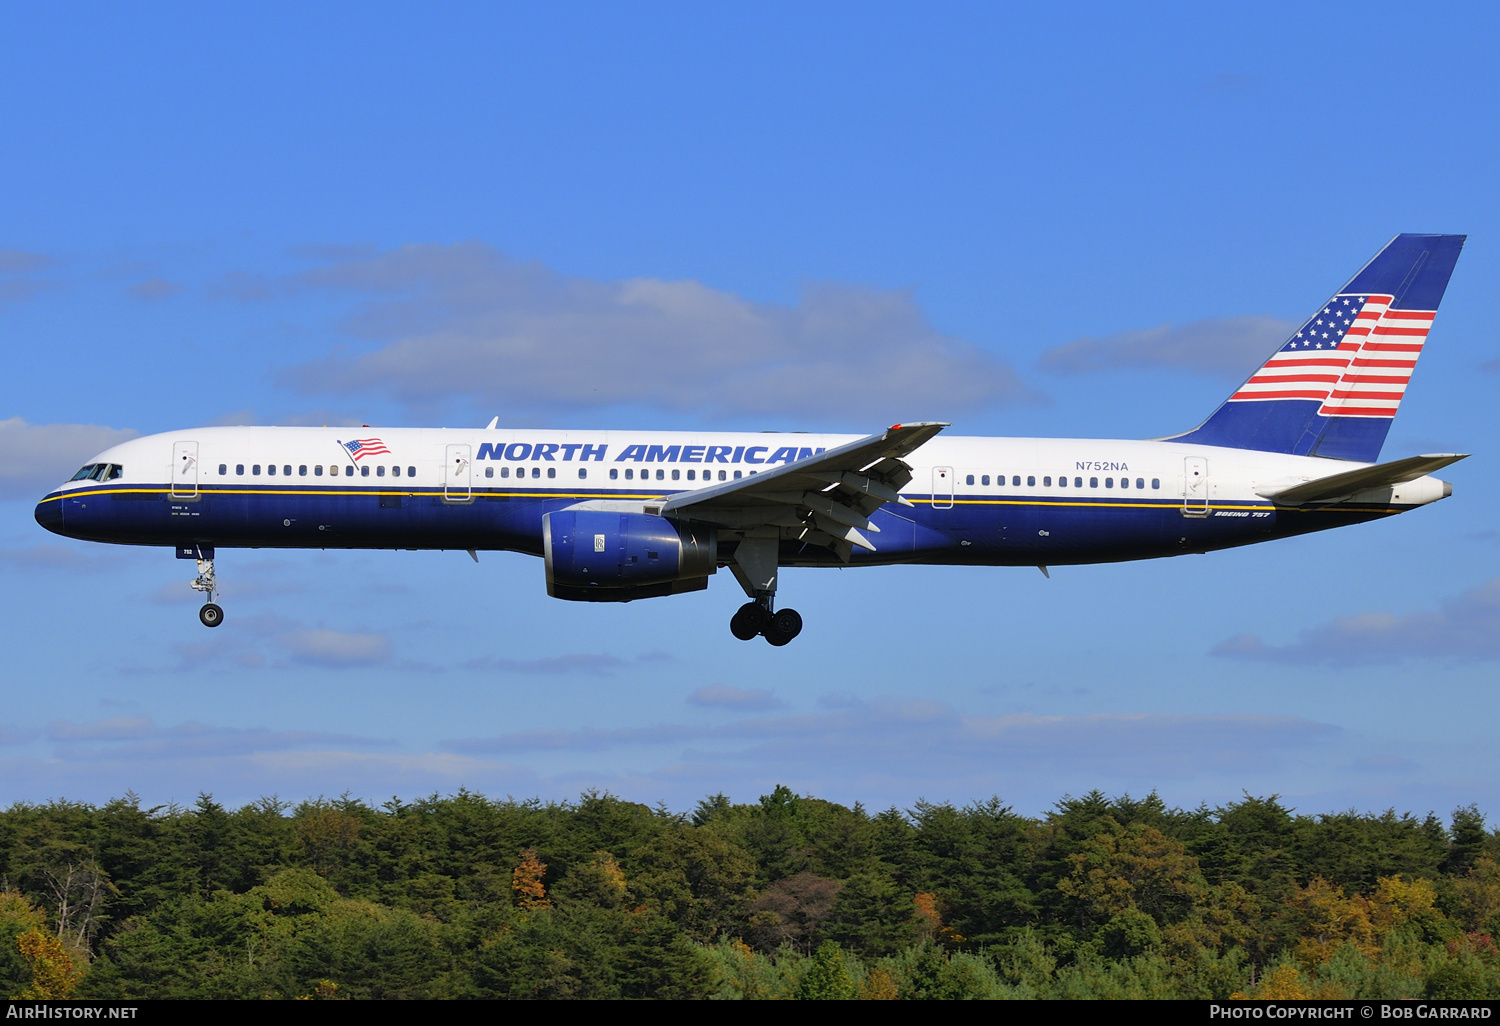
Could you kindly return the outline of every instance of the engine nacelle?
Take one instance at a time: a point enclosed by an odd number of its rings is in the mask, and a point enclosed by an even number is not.
[[[707,578],[717,570],[717,534],[713,529],[679,524],[657,515],[596,510],[564,510],[547,513],[543,519],[543,538],[548,596],[570,600],[593,601],[623,601],[674,594],[707,588]]]

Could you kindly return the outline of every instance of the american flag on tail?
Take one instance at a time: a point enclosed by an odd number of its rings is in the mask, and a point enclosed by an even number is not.
[[[1299,399],[1320,401],[1320,417],[1394,417],[1436,312],[1390,309],[1390,295],[1340,294],[1330,300],[1230,398],[1231,402]]]

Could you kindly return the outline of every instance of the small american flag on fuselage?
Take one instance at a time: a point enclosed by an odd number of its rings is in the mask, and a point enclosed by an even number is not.
[[[384,446],[381,440],[376,438],[359,439],[348,442],[341,443],[350,454],[357,461],[368,455],[376,455],[389,454],[390,450]]]

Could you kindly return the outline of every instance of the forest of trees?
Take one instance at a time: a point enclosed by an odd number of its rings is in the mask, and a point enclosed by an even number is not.
[[[1438,816],[1296,813],[1271,796],[1192,810],[1168,809],[1158,798],[1067,797],[1043,818],[1019,816],[996,801],[964,807],[924,804],[872,814],[778,788],[751,805],[714,795],[687,816],[590,792],[575,803],[496,801],[468,792],[375,808],[350,798],[291,806],[269,799],[232,811],[203,795],[194,807],[143,808],[132,794],[100,807],[76,803],[18,804],[0,814],[0,980],[10,997],[175,998],[1069,998],[1500,997],[1500,838],[1474,806]]]

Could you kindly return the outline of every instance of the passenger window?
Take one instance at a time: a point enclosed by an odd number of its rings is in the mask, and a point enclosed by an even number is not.
[[[671,473],[671,479],[675,481],[680,479],[680,470],[674,468]]]
[[[219,467],[218,472],[220,476],[227,476],[227,464],[220,464]]]
[[[292,469],[291,465],[284,465],[283,470],[284,476],[291,476],[292,473]]]
[[[410,479],[410,477],[415,477],[415,466],[408,466],[407,471],[407,475]]]
[[[1107,489],[1113,487],[1113,477],[1105,477],[1105,486]]]
[[[494,476],[494,467],[486,467],[484,476],[488,479],[492,479]]]
[[[259,476],[261,473],[261,465],[252,465],[252,476]]]
[[[634,472],[630,467],[625,470],[625,478],[628,480],[633,480]]]
[[[351,465],[344,467],[344,476],[354,476],[354,467]]]
[[[618,468],[611,468],[609,472],[609,476],[611,480],[618,479]]]
[[[742,476],[742,472],[737,470],[733,474],[734,479],[739,480]]]
[[[510,467],[502,467],[500,473],[502,478],[510,478]]]
[[[307,476],[308,472],[308,469],[306,465],[299,465],[298,470],[298,476]]]
[[[391,469],[392,476],[397,477],[401,477],[401,468],[398,466],[393,466]]]
[[[1074,487],[1082,487],[1083,482],[1081,477],[1074,477]]]
[[[1060,476],[1058,480],[1059,487],[1066,487],[1068,483],[1068,479],[1064,476]]]
[[[580,468],[578,475],[580,480],[586,479],[587,473],[586,468]]]
[[[990,483],[990,475],[981,475],[981,484],[984,486],[988,486]]]
[[[1136,478],[1135,487],[1138,489],[1143,489],[1145,485],[1144,484],[1144,479],[1140,478]]]
[[[656,469],[656,479],[659,481],[665,479],[665,471],[662,469]]]
[[[1121,489],[1129,489],[1129,479],[1122,477],[1120,484]]]
[[[322,476],[324,471],[322,465],[314,465],[314,476]]]
[[[362,477],[369,477],[370,469],[368,465],[360,466],[360,473]]]
[[[550,479],[556,479],[556,467],[547,467],[547,477]]]
[[[975,485],[975,475],[969,474],[966,478],[966,484],[970,486]]]
[[[1014,475],[1012,478],[1012,486],[1018,486],[1022,483],[1019,475]]]
[[[387,469],[383,466],[378,466],[376,469],[376,477],[384,477]]]
[[[1052,483],[1052,478],[1049,476],[1045,476],[1043,479],[1043,483],[1045,487],[1051,487]]]
[[[686,476],[689,481],[695,480],[695,472],[693,469],[689,469]]]
[[[1156,478],[1152,478],[1152,490],[1160,490],[1160,480]]]
[[[718,480],[723,481],[727,479],[727,474],[723,469],[718,472]]]
[[[540,478],[541,474],[541,469],[538,467],[533,467],[531,475],[534,479]]]
[[[1034,487],[1036,482],[1035,476],[1029,474],[1027,478],[1027,483],[1028,487]]]
[[[270,476],[275,476],[277,472],[277,469],[275,465],[267,465],[267,474]]]
[[[1095,489],[1099,487],[1099,481],[1097,477],[1091,477],[1089,480],[1089,487]]]
[[[240,464],[236,464],[236,476],[243,476],[245,472],[244,465]]]

